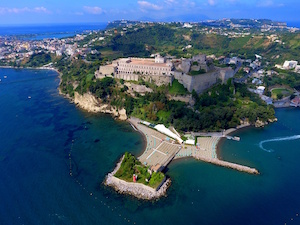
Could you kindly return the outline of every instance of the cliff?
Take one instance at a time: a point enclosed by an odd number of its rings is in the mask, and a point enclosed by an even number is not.
[[[103,103],[97,98],[90,93],[86,93],[82,95],[81,95],[77,92],[75,92],[74,97],[74,103],[79,107],[89,112],[98,113],[104,113],[111,114],[116,118],[120,120],[127,120],[126,110],[124,108],[120,109],[117,109],[117,108],[106,103]]]

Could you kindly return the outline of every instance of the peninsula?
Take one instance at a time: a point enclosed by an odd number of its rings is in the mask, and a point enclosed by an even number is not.
[[[240,137],[233,137],[229,134],[238,128],[252,125],[260,128],[276,120],[274,107],[296,107],[300,106],[299,95],[300,86],[299,47],[295,44],[300,36],[299,29],[287,27],[285,23],[263,20],[229,20],[192,23],[155,23],[136,21],[117,21],[110,23],[105,31],[97,31],[68,38],[37,41],[17,40],[13,37],[1,37],[0,66],[52,69],[59,71],[61,80],[59,89],[62,94],[70,99],[81,108],[94,113],[108,113],[121,120],[128,120],[134,128],[143,134],[146,142],[146,148],[138,158],[126,153],[114,171],[106,177],[105,183],[123,193],[128,193],[142,199],[155,199],[165,194],[170,181],[162,172],[172,160],[186,157],[190,157],[210,163],[252,174],[259,174],[258,169],[219,160],[216,150],[220,138],[226,138],[238,141]]]

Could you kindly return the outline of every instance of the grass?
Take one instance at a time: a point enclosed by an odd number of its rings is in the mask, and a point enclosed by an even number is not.
[[[292,94],[293,93],[289,90],[285,88],[275,88],[277,89],[273,89],[272,92],[272,97],[276,99],[277,99],[277,96],[281,94],[284,96],[282,97],[286,97]]]
[[[124,158],[119,169],[114,176],[125,181],[129,182],[133,182],[133,174],[135,174],[138,176],[137,181],[137,183],[141,183],[156,189],[161,183],[164,180],[165,176],[162,172],[153,172],[152,175],[148,172],[148,167],[145,166],[140,163],[134,156],[127,152],[126,152],[124,156]],[[146,181],[147,178],[149,182]]]
[[[160,111],[159,110],[157,114],[156,114],[160,121],[160,122],[165,123],[166,123],[166,122],[171,115],[171,111],[167,111],[161,110]]]
[[[86,78],[86,82],[92,81],[92,80],[94,76],[94,74],[88,74]]]
[[[180,83],[179,84],[178,80],[174,79],[174,80],[171,87],[170,85],[169,88],[169,94],[174,95],[185,95],[189,93],[187,89]]]
[[[201,75],[199,74],[204,74],[207,72],[205,70],[201,69],[198,71],[190,71],[188,74],[192,76]]]
[[[230,43],[230,47],[236,49],[242,48],[247,44],[251,37],[250,34],[249,36],[236,38],[231,41]]]

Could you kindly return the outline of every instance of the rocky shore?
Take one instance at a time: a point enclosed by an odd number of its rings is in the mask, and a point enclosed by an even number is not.
[[[73,102],[79,107],[89,112],[98,113],[105,113],[110,114],[114,117],[118,119],[123,121],[127,120],[126,110],[124,108],[120,109],[118,109],[115,107],[108,104],[105,104],[101,103],[99,99],[98,99],[90,93],[85,93],[82,95],[78,94],[80,93],[75,92]]]
[[[128,194],[140,199],[147,200],[154,200],[166,195],[167,190],[171,183],[171,179],[167,179],[161,187],[157,190],[148,186],[139,183],[127,182],[123,180],[116,178],[114,175],[119,169],[124,156],[123,156],[120,161],[117,165],[113,172],[109,173],[106,177],[103,183],[107,186],[113,187],[116,191],[122,194]]]

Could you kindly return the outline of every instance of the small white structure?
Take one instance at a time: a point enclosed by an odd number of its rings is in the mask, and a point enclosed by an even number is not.
[[[297,66],[298,62],[296,61],[285,61],[283,65],[283,68],[286,69],[295,69]]]
[[[141,121],[141,123],[147,126],[151,126],[149,125],[152,124],[146,121]]]
[[[184,23],[183,28],[192,28],[193,26],[189,23]]]
[[[193,140],[189,139],[184,142],[184,143],[188,145],[195,145],[195,140]]]
[[[153,128],[160,132],[170,137],[175,139],[176,140],[180,143],[182,144],[183,142],[183,140],[174,133],[167,128],[162,124],[159,124],[157,125]]]
[[[256,59],[262,59],[262,56],[261,56],[257,54],[255,54]]]
[[[256,93],[262,95],[264,93],[265,87],[264,86],[260,86],[258,87],[257,88]]]

